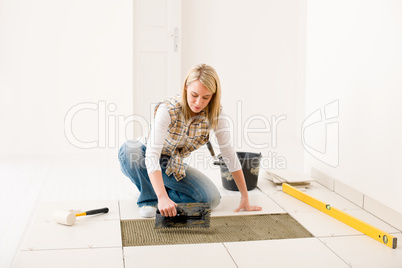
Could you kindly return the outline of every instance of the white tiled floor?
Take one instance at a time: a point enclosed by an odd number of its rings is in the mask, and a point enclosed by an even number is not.
[[[297,239],[275,240],[266,241],[244,242],[224,243],[238,267],[307,267],[348,267],[348,265],[328,248],[316,238],[306,238],[302,239]]]
[[[124,268],[122,248],[99,248],[97,249],[80,249],[58,250],[23,251],[19,252],[18,257],[13,267],[19,268],[36,267],[63,267],[86,268],[90,267],[105,268],[115,267],[116,268]]]
[[[364,235],[358,236],[346,236],[326,238],[319,238],[325,245],[341,257],[350,267],[373,268],[378,268],[376,267],[387,268],[402,267],[402,247],[398,245],[397,249],[391,249],[385,246],[371,238]],[[400,243],[402,236],[399,232],[396,236]]]
[[[3,222],[2,239],[1,243],[17,240],[21,242],[15,255],[12,267],[162,267],[335,267],[402,267],[402,245],[395,249],[391,249],[338,221],[279,191],[269,182],[261,178],[258,183],[259,188],[250,192],[251,203],[264,207],[262,212],[241,212],[236,215],[258,213],[289,213],[316,237],[309,238],[227,243],[136,247],[121,247],[120,219],[128,219],[139,218],[137,203],[138,192],[128,179],[121,174],[116,154],[105,153],[98,155],[55,156],[38,158],[32,161],[14,159],[16,171],[0,169],[0,176],[5,174],[16,181],[16,186],[10,181],[8,185],[14,192],[7,195],[8,198],[20,199],[19,203],[4,208],[6,214],[11,212],[16,208],[26,208],[26,213],[31,212],[33,216],[29,222],[27,217],[16,218],[11,216],[12,222]],[[373,225],[402,239],[401,232],[328,189],[315,183],[306,192]],[[219,167],[208,166],[205,171],[221,191],[222,199],[220,206],[213,210],[212,216],[231,215],[238,205],[240,196],[238,192],[226,191],[221,185]],[[110,212],[105,215],[78,217],[75,226],[66,226],[55,223],[51,216],[56,209],[80,209],[87,210],[109,206]],[[27,226],[21,241],[22,230],[16,231],[11,226],[23,226],[25,222]],[[9,267],[9,263],[2,261],[0,267]],[[27,181],[17,180],[25,175]],[[1,250],[0,254],[13,254]]]
[[[182,245],[160,246],[136,247],[128,247],[124,248],[125,263],[127,267],[142,267],[146,268],[153,267],[197,267],[201,268],[210,267],[236,267],[236,265],[233,261],[230,254],[222,243],[218,243],[214,244],[204,244]]]
[[[53,218],[53,212],[59,209],[68,208],[66,202],[61,203],[44,203],[41,205],[38,213],[28,229],[27,235],[20,248],[22,250],[44,250],[65,249],[98,248],[112,248],[121,246],[121,239],[119,210],[117,201],[110,202],[100,201],[96,202],[92,201],[71,202],[73,207],[69,207],[73,209],[78,205],[85,210],[89,210],[93,208],[109,207],[110,213],[101,215],[82,217],[77,217],[76,223],[72,226],[61,225],[55,222]]]

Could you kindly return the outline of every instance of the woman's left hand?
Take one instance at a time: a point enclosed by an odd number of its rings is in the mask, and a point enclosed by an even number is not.
[[[247,187],[242,169],[231,173],[239,190],[241,194],[241,199],[239,207],[233,212],[238,212],[242,210],[249,211],[261,211],[263,207],[255,206],[251,206],[249,203],[247,188]]]
[[[243,199],[242,197],[239,207],[233,212],[238,212],[242,210],[249,211],[261,211],[262,209],[262,207],[256,206],[251,206],[249,203],[248,199]]]

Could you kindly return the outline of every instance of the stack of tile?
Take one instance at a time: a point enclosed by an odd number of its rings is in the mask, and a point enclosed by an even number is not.
[[[282,185],[283,183],[287,183],[292,186],[301,189],[301,190],[309,188],[311,186],[311,182],[315,180],[306,175],[295,171],[289,170],[265,170],[264,175],[264,177],[273,182],[278,190],[282,190]]]

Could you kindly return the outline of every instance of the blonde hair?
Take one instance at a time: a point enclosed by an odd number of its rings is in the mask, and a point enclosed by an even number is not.
[[[181,103],[182,105],[182,111],[184,115],[186,122],[191,119],[191,110],[187,102],[187,86],[192,82],[198,80],[213,94],[211,99],[206,108],[206,116],[209,121],[211,127],[214,128],[217,126],[218,121],[218,117],[220,113],[221,89],[220,81],[218,76],[214,68],[208,65],[204,64],[200,64],[195,66],[189,71],[183,84]]]

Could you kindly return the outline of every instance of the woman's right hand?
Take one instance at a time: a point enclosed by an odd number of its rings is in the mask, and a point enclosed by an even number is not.
[[[171,200],[167,195],[166,197],[162,197],[158,199],[158,208],[162,216],[168,217],[172,217],[176,216],[177,212],[176,210],[177,204]]]
[[[177,204],[170,199],[166,191],[162,176],[161,170],[157,170],[148,174],[156,195],[158,199],[158,208],[162,216],[168,217],[172,217],[176,216],[177,212],[176,210]]]

